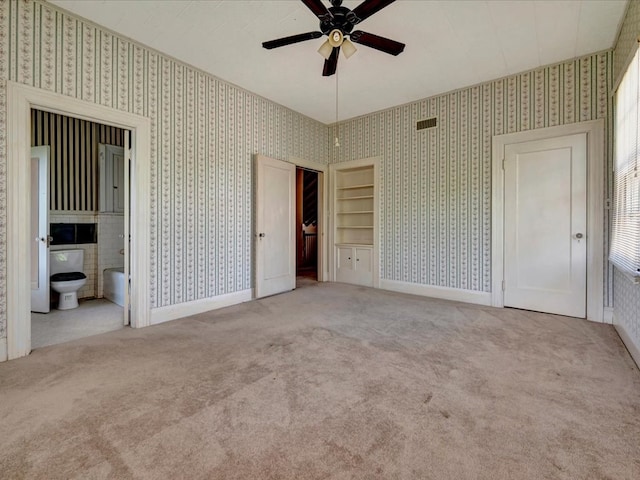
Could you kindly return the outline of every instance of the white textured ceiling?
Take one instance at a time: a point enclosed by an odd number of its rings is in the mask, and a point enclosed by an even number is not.
[[[449,1],[399,0],[357,25],[359,29],[406,43],[406,50],[397,58],[357,44],[358,53],[346,61],[341,54],[338,66],[339,98],[339,119],[346,119],[467,86],[612,47],[628,0],[491,0]],[[335,99],[336,77],[322,77],[323,58],[316,52],[325,37],[272,50],[262,49],[261,42],[318,29],[319,22],[308,8],[298,0],[182,0],[174,1],[127,0],[51,0],[54,4],[269,99],[327,124],[335,122]],[[343,5],[353,10],[361,1],[346,0]]]

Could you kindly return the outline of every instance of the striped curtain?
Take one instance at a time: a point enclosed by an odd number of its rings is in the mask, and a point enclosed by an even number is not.
[[[98,211],[98,144],[102,143],[124,147],[125,130],[79,119],[37,110],[31,110],[31,146],[50,146],[49,181],[49,209],[55,211]]]

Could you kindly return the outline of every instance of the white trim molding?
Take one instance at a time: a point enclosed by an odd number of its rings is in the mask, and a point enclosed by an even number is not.
[[[636,365],[640,368],[640,348],[633,342],[632,337],[626,330],[624,325],[620,323],[615,323],[615,314],[614,316],[614,327],[616,331],[620,337],[624,345],[629,352]]]
[[[132,131],[132,177],[130,202],[131,222],[131,315],[133,328],[148,326],[150,319],[150,260],[148,250],[150,239],[150,166],[150,119],[59,94],[13,82],[7,80],[7,233],[7,358],[12,359],[28,355],[31,350],[31,332],[29,268],[30,256],[28,252],[31,225],[23,220],[30,217],[30,186],[29,181],[30,121],[32,108],[114,126]]]
[[[248,289],[241,291],[193,301],[179,304],[156,308],[151,310],[151,325],[155,325],[166,322],[234,305],[253,300],[253,289]]]
[[[614,324],[614,308],[612,307],[604,307],[603,318],[603,323],[612,324]]]
[[[7,354],[7,339],[5,338],[1,338],[0,341],[0,362],[4,362],[8,359]]]
[[[587,135],[587,267],[586,318],[591,321],[604,322],[604,242],[603,221],[605,156],[604,151],[604,119],[589,121],[496,136],[493,137],[492,167],[492,244],[491,251],[492,263],[491,272],[492,280],[491,305],[495,307],[504,307],[502,284],[504,277],[504,176],[503,163],[505,147],[510,144],[540,140],[583,133]]]
[[[440,299],[456,301],[486,306],[491,306],[491,293],[437,286],[428,285],[406,282],[392,280],[380,279],[379,285],[381,289],[385,290],[416,295]]]
[[[329,277],[328,246],[328,234],[330,221],[330,215],[328,202],[329,196],[328,188],[329,184],[328,177],[329,168],[328,164],[323,164],[295,157],[291,157],[287,161],[294,164],[298,167],[318,172],[318,218],[317,233],[319,240],[319,247],[317,279],[320,282],[328,281]]]

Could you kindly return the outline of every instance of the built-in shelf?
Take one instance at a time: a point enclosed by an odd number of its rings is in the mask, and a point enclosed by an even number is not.
[[[362,196],[344,197],[343,197],[336,199],[340,201],[351,200],[368,199],[372,199],[374,198],[373,195],[366,195]]]
[[[357,162],[358,167],[352,167],[342,164],[335,167],[333,178],[334,192],[334,243],[335,277],[336,281],[370,286],[374,285],[374,275],[376,262],[375,241],[376,206],[375,197],[376,188],[375,183],[375,168],[373,163]]]
[[[372,166],[354,168],[338,169],[335,176],[336,224],[336,243],[355,245],[372,245],[374,234],[374,171]]]
[[[364,243],[347,243],[344,242],[340,243],[336,243],[335,245],[338,247],[344,246],[347,247],[372,247],[372,244]]]
[[[337,190],[348,190],[359,189],[368,188],[372,188],[375,186],[372,184],[361,184],[359,185],[358,185],[338,187]]]

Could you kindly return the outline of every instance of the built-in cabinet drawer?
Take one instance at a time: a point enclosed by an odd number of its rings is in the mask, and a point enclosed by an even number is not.
[[[336,281],[340,282],[357,284],[367,286],[373,286],[373,248],[368,246],[358,246],[336,245],[336,258],[337,262]]]

